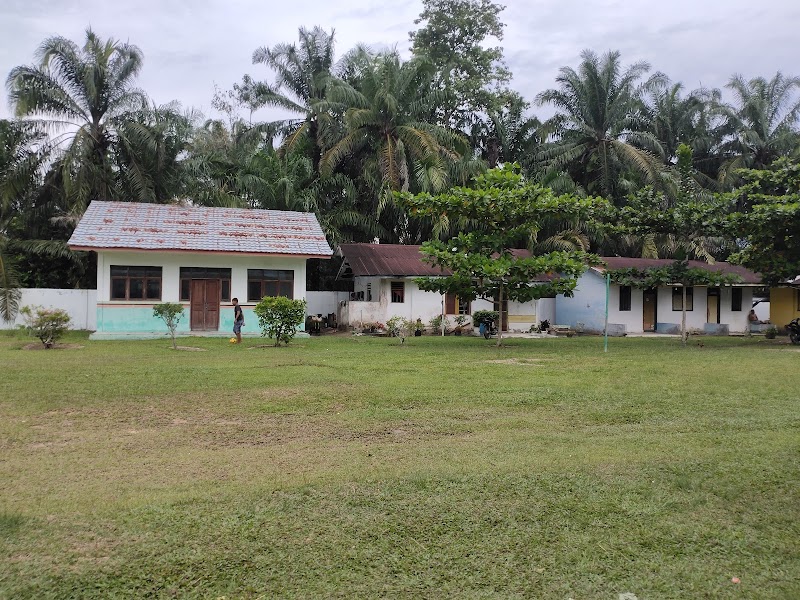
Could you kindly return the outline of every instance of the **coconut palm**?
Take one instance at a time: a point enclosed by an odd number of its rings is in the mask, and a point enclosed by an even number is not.
[[[734,93],[735,103],[731,105],[719,104],[716,109],[725,121],[724,133],[730,138],[720,149],[728,158],[720,170],[719,179],[723,185],[729,185],[736,181],[736,170],[740,168],[765,168],[778,158],[789,154],[796,149],[800,140],[796,126],[800,117],[800,98],[797,94],[800,89],[800,77],[785,76],[779,72],[770,80],[758,76],[748,81],[739,75],[733,76],[726,87]]]
[[[142,66],[142,53],[137,47],[110,39],[104,41],[89,28],[83,48],[60,36],[46,38],[37,51],[38,65],[15,67],[8,76],[7,83],[10,100],[17,116],[36,119],[52,133],[61,133],[52,139],[53,145],[64,150],[61,159],[66,194],[78,213],[93,199],[116,198],[116,178],[119,167],[114,156],[121,128],[147,107],[146,96],[132,85]],[[129,135],[139,135],[134,130]]]
[[[545,145],[539,155],[549,171],[565,170],[590,193],[600,192],[619,201],[628,193],[623,175],[626,170],[654,185],[659,184],[665,152],[656,138],[647,128],[641,113],[640,94],[662,80],[658,73],[642,84],[641,80],[650,68],[646,62],[638,62],[623,69],[619,52],[610,52],[599,57],[593,52],[586,50],[581,53],[582,61],[577,71],[569,67],[563,67],[556,80],[560,88],[547,90],[538,95],[537,100],[540,105],[549,104],[557,108],[558,113],[545,124],[550,132],[550,142]]]

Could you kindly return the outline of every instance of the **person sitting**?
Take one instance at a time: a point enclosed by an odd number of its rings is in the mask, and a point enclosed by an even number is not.
[[[748,319],[749,323],[754,324],[759,324],[763,322],[758,318],[758,317],[754,309],[751,309],[750,313],[748,315]]]

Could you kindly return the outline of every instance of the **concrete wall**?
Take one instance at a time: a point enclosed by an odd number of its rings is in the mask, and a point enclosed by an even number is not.
[[[800,301],[800,290],[794,288],[784,287],[770,289],[770,321],[779,329],[783,329],[791,321],[796,318],[800,318],[800,310],[798,304]]]
[[[307,311],[307,315],[316,315],[321,314],[326,317],[329,314],[338,314],[339,304],[349,300],[350,296],[350,292],[334,291],[306,291]]]
[[[55,308],[66,310],[71,319],[70,329],[77,330],[94,330],[96,326],[96,312],[95,307],[97,294],[96,290],[54,289],[21,289],[22,295],[19,307],[36,305],[48,308]],[[6,322],[0,319],[0,329],[11,329],[24,324],[22,315],[18,314],[15,321],[11,323]]]
[[[128,333],[166,333],[167,329],[161,320],[152,315],[153,301],[128,301],[110,300],[110,266],[160,266],[162,270],[162,296],[160,302],[178,302],[185,306],[185,315],[179,324],[178,331],[183,333],[190,332],[189,302],[180,302],[180,267],[231,268],[231,297],[238,297],[244,313],[246,325],[243,334],[259,334],[257,319],[252,310],[256,303],[247,301],[247,269],[278,269],[294,271],[294,283],[293,294],[295,299],[304,299],[306,294],[306,259],[298,257],[269,257],[204,253],[106,251],[98,252],[97,299],[96,329],[99,337],[105,334]],[[232,303],[220,303],[219,332],[230,332],[233,326],[233,310]]]
[[[590,270],[579,279],[573,298],[556,297],[556,324],[571,326],[590,333],[602,333],[605,319],[605,282],[602,275]],[[643,289],[631,289],[631,311],[619,311],[620,286],[612,283],[609,290],[609,310],[608,321],[610,325],[622,325],[628,333],[643,333]],[[732,311],[732,287],[721,287],[719,297],[720,309],[719,324],[728,326],[730,332],[744,333],[748,330],[747,315],[752,305],[752,288],[742,287],[742,311]],[[680,326],[682,311],[672,311],[672,287],[660,287],[657,292],[657,330],[672,330],[674,325]],[[709,322],[707,311],[708,287],[694,287],[693,309],[687,312],[687,328],[691,331],[705,331]]]

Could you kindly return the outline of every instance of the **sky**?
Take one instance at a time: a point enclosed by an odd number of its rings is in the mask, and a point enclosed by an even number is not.
[[[350,3],[333,0],[296,0],[292,2],[233,0],[1,0],[0,11],[0,70],[3,80],[14,66],[33,63],[36,47],[48,36],[60,35],[82,44],[87,26],[104,38],[110,37],[135,44],[143,51],[145,60],[138,84],[159,104],[174,100],[212,116],[211,100],[216,86],[229,90],[246,72],[261,80],[273,78],[264,65],[252,65],[252,53],[258,47],[296,41],[299,26],[335,28],[338,57],[359,42],[378,48],[394,45],[408,56],[408,32],[416,28],[413,22],[422,10],[421,0],[362,0]],[[777,71],[800,76],[797,27],[800,22],[800,3],[795,0],[773,0],[761,3],[745,0],[506,0],[501,18],[507,25],[502,46],[514,77],[512,87],[532,102],[537,93],[554,86],[560,66],[578,66],[582,49],[598,51],[620,50],[624,64],[642,60],[689,88],[724,86],[732,74],[772,77]],[[0,119],[11,116],[5,85],[0,92]],[[540,115],[548,109],[533,108]]]

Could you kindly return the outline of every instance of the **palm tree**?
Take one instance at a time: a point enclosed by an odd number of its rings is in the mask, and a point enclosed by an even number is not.
[[[144,94],[132,85],[142,66],[142,52],[135,46],[111,40],[104,41],[89,29],[82,49],[71,41],[59,36],[46,39],[37,51],[38,65],[15,67],[6,79],[10,100],[18,117],[31,117],[37,119],[52,132],[62,132],[52,140],[54,147],[65,147],[61,161],[66,194],[79,214],[92,199],[116,198],[116,180],[117,166],[113,155],[121,129],[136,113],[146,109],[147,101]]]
[[[722,146],[722,151],[728,158],[720,170],[719,179],[723,185],[729,185],[736,181],[735,170],[741,168],[765,168],[779,157],[788,155],[797,148],[800,137],[796,128],[800,113],[800,98],[795,95],[800,88],[800,77],[783,76],[779,71],[770,81],[760,76],[747,81],[740,75],[733,76],[726,87],[734,93],[735,105],[718,104],[717,110],[725,121],[724,132],[730,138]]]
[[[11,233],[12,221],[20,216],[26,207],[26,200],[36,188],[40,178],[41,168],[46,155],[46,151],[33,149],[43,144],[44,136],[28,124],[4,120],[0,120],[0,320],[13,321],[18,311],[21,294],[19,276],[11,255],[13,244]]]
[[[254,81],[250,76],[245,76],[242,84],[235,86],[241,101],[250,106],[271,106],[297,114],[301,118],[290,118],[270,123],[268,129],[273,132],[284,136],[284,149],[290,151],[303,141],[310,145],[310,154],[315,172],[321,156],[323,144],[321,140],[327,127],[332,125],[326,100],[326,89],[332,77],[334,62],[334,31],[329,33],[319,27],[310,30],[299,28],[299,44],[279,44],[271,48],[262,46],[253,53],[253,64],[263,64],[275,71],[276,77],[273,84]]]
[[[338,81],[329,86],[328,100],[347,107],[344,117],[345,134],[323,154],[320,164],[320,171],[323,177],[329,176],[345,164],[372,203],[370,209],[398,241],[413,242],[422,234],[408,218],[404,211],[394,204],[393,191],[440,192],[450,184],[451,174],[471,168],[461,160],[469,152],[466,140],[458,133],[424,121],[424,116],[431,114],[431,108],[440,97],[441,92],[431,90],[430,83],[434,74],[432,64],[419,57],[403,63],[396,52],[374,55],[361,51],[351,57],[352,63],[349,68],[354,84]]]
[[[559,112],[545,124],[551,135],[551,141],[545,145],[539,156],[549,171],[565,170],[589,192],[599,192],[620,201],[627,191],[620,175],[627,170],[653,184],[658,185],[665,152],[655,136],[647,130],[641,111],[640,94],[662,80],[658,73],[641,85],[640,81],[649,69],[649,64],[640,61],[623,70],[619,52],[610,52],[600,57],[587,49],[581,53],[582,61],[577,71],[564,66],[556,80],[560,89],[551,89],[539,94],[537,100],[540,105],[552,104]]]

